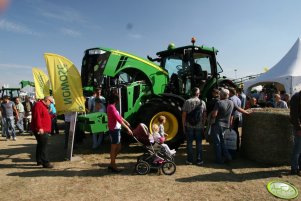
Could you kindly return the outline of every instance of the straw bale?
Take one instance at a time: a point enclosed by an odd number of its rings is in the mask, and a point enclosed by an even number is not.
[[[242,134],[242,138],[241,149],[243,155],[251,160],[262,163],[274,165],[286,165],[290,163],[293,145],[293,136],[292,134],[293,128],[289,120],[289,109],[255,109],[252,114],[243,116]]]

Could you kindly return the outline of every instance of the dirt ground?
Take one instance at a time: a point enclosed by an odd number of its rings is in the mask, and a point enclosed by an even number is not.
[[[301,177],[288,175],[289,166],[270,167],[247,160],[241,156],[227,165],[219,165],[214,163],[212,149],[204,140],[203,144],[204,165],[200,166],[192,165],[185,165],[185,144],[176,153],[175,161],[177,168],[175,174],[170,176],[160,175],[155,171],[143,176],[135,174],[134,169],[136,160],[143,150],[138,144],[134,143],[124,147],[117,161],[123,171],[119,174],[112,174],[107,171],[109,160],[109,142],[107,137],[101,148],[95,150],[91,150],[92,139],[91,135],[87,134],[83,144],[74,149],[74,161],[65,161],[65,152],[63,148],[64,136],[61,130],[61,134],[49,137],[49,157],[55,166],[53,169],[45,169],[36,166],[35,157],[36,142],[33,135],[18,136],[17,141],[7,141],[2,137],[0,141],[0,201],[23,200],[45,200],[49,201],[88,200],[162,200],[243,200],[278,200],[265,189],[269,181],[277,180],[286,181],[295,185],[297,189],[301,190]]]

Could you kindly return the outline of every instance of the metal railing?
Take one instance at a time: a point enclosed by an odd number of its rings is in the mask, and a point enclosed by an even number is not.
[[[240,85],[247,81],[254,79],[261,75],[262,73],[258,74],[256,74],[247,76],[240,78],[235,79],[231,80],[237,85]]]

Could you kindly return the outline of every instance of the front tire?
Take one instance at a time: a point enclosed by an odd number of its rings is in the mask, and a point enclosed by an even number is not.
[[[158,120],[161,115],[165,116],[166,118],[166,122],[164,125],[164,132],[168,134],[168,136],[166,136],[166,140],[165,143],[169,145],[171,149],[177,149],[183,142],[183,131],[181,113],[181,107],[176,103],[171,100],[156,99],[156,101],[153,100],[149,102],[142,106],[141,110],[139,111],[139,115],[137,116],[137,120],[145,124],[150,128],[152,127],[152,124],[159,124]],[[150,131],[152,133],[151,128]]]

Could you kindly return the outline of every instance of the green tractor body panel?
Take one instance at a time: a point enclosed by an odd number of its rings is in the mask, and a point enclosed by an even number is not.
[[[86,50],[83,59],[81,73],[83,88],[85,97],[91,96],[93,89],[102,86],[102,94],[105,98],[114,91],[120,95],[120,102],[117,107],[121,115],[130,122],[133,128],[139,123],[145,123],[150,129],[152,124],[157,123],[160,115],[164,115],[167,119],[164,131],[168,134],[167,141],[172,147],[177,147],[182,139],[183,133],[181,114],[184,101],[190,97],[190,92],[193,87],[199,87],[202,92],[201,98],[206,101],[211,99],[211,90],[218,87],[220,83],[234,85],[228,80],[222,80],[219,75],[223,71],[216,60],[217,49],[211,47],[190,45],[176,48],[173,44],[172,48],[157,53],[157,58],[148,57],[148,60],[122,51],[108,48],[94,48]],[[106,122],[104,117],[93,117],[94,121],[88,116],[81,116],[80,121],[81,129],[92,132],[98,131],[97,126],[101,127]],[[92,126],[84,126],[87,124],[97,124],[96,127]],[[98,130],[104,130],[103,127]]]
[[[152,89],[154,94],[158,94],[163,93],[167,84],[168,80],[168,73],[163,69],[157,65],[151,62],[128,53],[123,52],[115,50],[116,51],[112,51],[112,55],[109,59],[103,74],[114,77],[117,74],[123,71],[143,71],[148,76],[150,83],[151,81]]]
[[[108,122],[107,115],[106,113],[96,112],[97,113],[92,113],[78,116],[78,126],[82,131],[86,131],[95,134],[99,134],[100,132],[104,132],[108,131],[108,127],[107,122]]]

